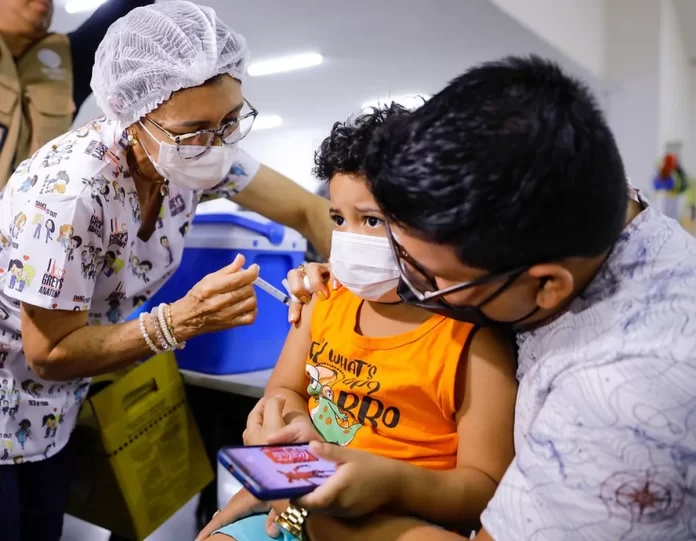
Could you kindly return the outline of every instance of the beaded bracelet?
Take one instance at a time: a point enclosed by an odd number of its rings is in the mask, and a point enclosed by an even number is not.
[[[148,346],[156,355],[163,352],[158,349],[151,339],[148,332],[146,327],[145,320],[147,314],[144,312],[142,312],[139,317],[139,321],[141,333],[145,341]]]
[[[172,349],[171,344],[167,338],[167,334],[161,323],[158,319],[158,310],[155,306],[152,310],[150,314],[152,323],[155,330],[155,333],[160,346],[165,351]]]
[[[165,303],[161,303],[157,308],[157,313],[162,331],[170,348],[175,349],[179,349],[180,345],[174,337],[167,324],[165,311],[168,305]]]
[[[183,349],[187,343],[185,341],[179,342],[176,339],[174,326],[172,321],[171,310],[171,305],[167,304],[165,308],[167,324],[170,333],[175,343],[177,343],[177,349]]]

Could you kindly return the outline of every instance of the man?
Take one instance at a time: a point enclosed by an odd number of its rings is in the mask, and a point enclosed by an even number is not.
[[[53,0],[0,0],[0,107],[0,189],[4,186],[17,165],[46,143],[70,129],[76,112],[91,93],[90,84],[95,52],[107,29],[113,22],[135,7],[150,4],[154,0],[111,0],[104,4],[79,28],[66,36],[48,33],[53,13]]]
[[[516,456],[482,518],[483,529],[476,539],[553,541],[560,540],[696,540],[696,239],[651,207],[628,185],[615,140],[590,91],[551,63],[537,58],[509,58],[471,68],[412,115],[392,120],[375,139],[366,166],[373,193],[391,223],[392,243],[401,274],[400,294],[408,301],[454,318],[517,331],[519,359],[515,436]],[[311,511],[305,528],[313,541],[340,538],[446,541],[461,538],[410,518],[378,516],[360,526],[343,524]],[[366,461],[368,457],[328,447],[321,454],[342,463]]]

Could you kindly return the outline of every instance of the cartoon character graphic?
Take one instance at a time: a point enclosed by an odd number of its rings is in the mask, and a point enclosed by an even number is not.
[[[9,414],[10,407],[10,404],[9,400],[5,399],[4,399],[0,401],[0,410],[4,416]]]
[[[35,186],[38,180],[38,175],[34,175],[30,177],[27,177],[17,190],[20,193],[27,193],[31,188]]]
[[[189,227],[189,221],[187,221],[179,228],[179,232],[183,238],[184,237],[185,237],[188,231]]]
[[[134,222],[139,223],[141,220],[141,212],[136,190],[128,191],[128,201],[131,208],[132,216]]]
[[[51,448],[55,447],[55,442],[52,442],[46,447],[43,453],[44,459],[46,459],[48,458],[48,454]]]
[[[74,227],[70,224],[62,224],[59,229],[59,235],[56,240],[61,246],[67,255],[70,251],[71,243],[74,233]]]
[[[18,389],[13,389],[11,398],[10,399],[10,406],[9,413],[10,417],[14,420],[17,413],[20,405],[21,397],[20,393]]]
[[[53,438],[56,436],[57,429],[59,421],[57,417],[53,413],[49,413],[43,417],[42,426],[46,428],[45,432],[44,439]]]
[[[21,212],[14,217],[13,222],[10,228],[10,232],[11,238],[16,239],[23,231],[27,221],[27,216]]]
[[[117,323],[121,320],[121,316],[120,303],[117,299],[110,299],[109,302],[109,309],[106,313],[107,318],[109,322],[113,324]]]
[[[64,194],[67,188],[67,184],[71,181],[66,171],[59,171],[54,178],[49,175],[47,175],[41,190],[40,194],[53,193]]]
[[[11,289],[22,292],[26,286],[30,286],[35,274],[35,269],[31,266],[22,262],[21,260],[15,259],[10,261],[9,266],[10,282],[8,286]]]
[[[1,234],[0,235],[0,249],[4,250],[5,249],[9,248],[11,245],[11,240],[5,236]]]
[[[2,443],[3,453],[2,451],[2,456],[0,456],[0,460],[3,461],[7,460],[9,458],[9,454],[12,450],[13,446],[13,440],[3,439]]]
[[[158,214],[158,218],[156,224],[156,228],[160,229],[164,226],[165,210],[165,206],[161,204],[160,209]]]
[[[173,251],[172,251],[169,240],[167,236],[162,236],[160,240],[161,246],[166,250],[167,256],[167,267],[173,263],[174,259]]]
[[[93,177],[81,179],[83,183],[90,188],[90,190],[92,199],[94,200],[103,208],[104,204],[109,202],[108,196],[110,193],[110,183],[107,178],[100,174]]]
[[[70,141],[63,145],[53,145],[49,151],[45,154],[41,166],[45,168],[58,165],[63,161],[69,159],[72,152],[73,145]]]
[[[83,277],[87,279],[94,279],[96,276],[97,268],[101,267],[103,263],[104,257],[101,253],[101,248],[90,245],[85,245],[81,253],[81,268]]]
[[[40,213],[36,213],[32,220],[32,224],[36,227],[32,238],[39,239],[41,235],[41,230],[43,225],[44,219],[44,215]]]
[[[55,223],[53,219],[50,218],[46,220],[45,226],[45,230],[46,234],[45,243],[48,245],[49,241],[53,241],[52,235],[55,231]]]
[[[314,479],[319,480],[329,478],[335,472],[331,471],[317,470],[309,470],[303,471],[304,469],[310,467],[306,464],[301,464],[296,466],[290,471],[275,470],[280,474],[284,476],[289,484],[297,481],[307,483],[313,486],[318,486],[318,484],[313,482]]]
[[[21,386],[24,391],[31,396],[36,398],[40,398],[43,389],[43,385],[32,380],[29,379],[22,382]]]
[[[75,400],[78,404],[83,402],[87,395],[89,388],[89,383],[80,383],[75,390],[74,393]]]
[[[15,433],[18,442],[21,446],[23,451],[25,449],[25,445],[28,440],[31,439],[31,422],[27,419],[23,419],[19,424],[19,430]]]
[[[364,426],[358,422],[353,422],[353,418],[347,413],[340,409],[334,402],[334,393],[330,385],[337,380],[336,372],[326,367],[307,364],[305,371],[310,380],[307,390],[310,397],[310,416],[315,427],[322,436],[328,442],[344,446],[348,445],[354,438],[356,433]]]
[[[112,183],[114,201],[119,202],[124,206],[126,202],[126,193],[124,188],[120,186],[115,179]]]
[[[119,258],[120,252],[115,252],[109,249],[104,255],[104,261],[102,269],[103,274],[109,277],[119,273],[125,265],[123,259]]]
[[[149,278],[147,275],[152,269],[152,262],[145,260],[141,262],[135,254],[131,254],[130,262],[133,275],[141,279],[146,283],[149,283]]]

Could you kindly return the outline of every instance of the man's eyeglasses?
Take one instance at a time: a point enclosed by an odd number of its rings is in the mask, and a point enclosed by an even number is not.
[[[174,134],[146,115],[147,120],[176,144],[179,155],[184,159],[192,159],[202,156],[215,142],[216,138],[220,139],[223,144],[230,145],[236,144],[248,135],[258,114],[257,110],[244,98],[244,106],[238,118],[228,121],[218,129],[204,129],[194,132],[180,135]]]
[[[518,278],[529,266],[520,267],[506,272],[489,274],[478,278],[450,286],[446,288],[439,289],[433,276],[424,269],[413,259],[395,239],[388,222],[385,222],[387,237],[397,262],[401,279],[420,303],[436,302],[446,295],[500,280]]]

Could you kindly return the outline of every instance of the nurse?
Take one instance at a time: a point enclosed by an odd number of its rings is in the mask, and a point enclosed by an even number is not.
[[[219,197],[231,198],[242,205],[299,230],[326,253],[330,228],[325,202],[263,166],[236,146],[250,131],[257,112],[241,91],[249,54],[245,40],[220,21],[213,10],[180,0],[135,9],[110,27],[96,54],[92,88],[104,116],[49,143],[18,167],[4,191],[0,209],[0,341],[8,345],[0,376],[5,396],[12,397],[12,408],[0,409],[0,445],[5,451],[0,460],[0,528],[3,540],[59,540],[70,480],[68,444],[89,377],[112,371],[161,351],[183,347],[188,338],[253,322],[257,313],[252,282],[259,273],[256,265],[245,269],[242,258],[202,279],[183,298],[142,315],[138,321],[123,322],[125,317],[167,281],[182,260],[185,235],[200,200]],[[47,431],[45,419],[56,419]]]

